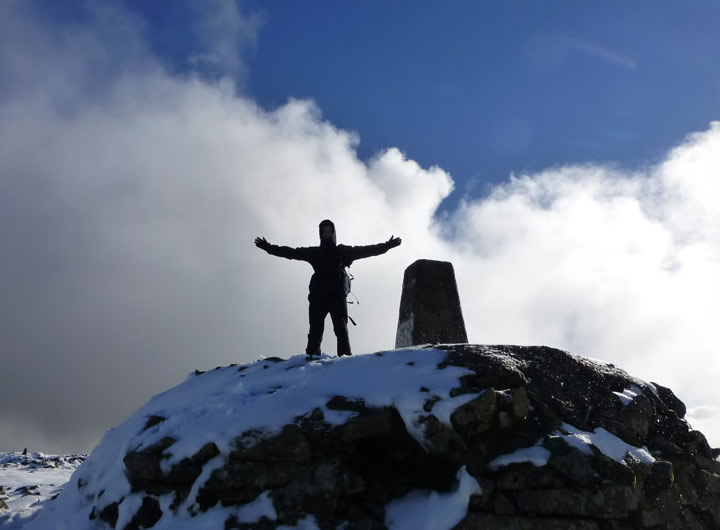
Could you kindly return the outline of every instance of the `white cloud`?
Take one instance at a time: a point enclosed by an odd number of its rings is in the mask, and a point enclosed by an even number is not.
[[[152,60],[130,18],[124,26],[130,57],[85,30],[73,37],[46,32],[13,4],[2,5],[4,26],[28,28],[6,44],[36,65],[46,80],[32,85],[25,69],[8,70],[6,97],[0,103],[0,238],[4,243],[0,329],[4,355],[0,379],[1,445],[6,451],[24,447],[48,451],[86,451],[104,429],[116,424],[152,395],[174,384],[192,369],[253,360],[260,354],[285,356],[303,351],[306,338],[306,292],[311,269],[305,264],[273,258],[253,247],[255,235],[287,245],[316,245],[318,221],[333,218],[341,242],[367,245],[399,234],[405,243],[390,253],[353,264],[354,288],[362,303],[350,309],[359,326],[350,330],[356,353],[393,347],[403,269],[418,257],[451,260],[455,265],[471,342],[542,343],[613,361],[637,375],[671,387],[692,406],[718,401],[720,393],[712,378],[719,368],[713,345],[720,339],[711,321],[718,312],[718,191],[716,173],[720,127],[692,135],[660,165],[639,175],[602,167],[565,167],[515,178],[483,200],[468,202],[442,221],[432,216],[454,183],[441,168],[423,168],[396,149],[390,148],[365,164],[356,157],[357,137],[324,121],[313,102],[294,100],[271,112],[236,94],[230,82],[171,77]],[[120,69],[101,72],[103,90],[91,90],[97,83],[94,58],[98,55],[127,57]],[[334,339],[329,325],[323,349],[334,353]],[[89,39],[98,44],[85,55],[81,43]],[[14,56],[5,47],[0,69]]]
[[[196,22],[194,32],[204,49],[189,56],[187,60],[192,66],[205,73],[220,77],[231,74],[235,79],[246,77],[244,55],[250,50],[254,50],[256,44],[258,32],[263,22],[263,18],[257,13],[243,13],[238,2],[234,0],[208,0],[200,4],[191,4]]]
[[[712,322],[720,309],[720,242],[717,235],[718,218],[717,155],[720,151],[720,125],[714,122],[709,130],[689,136],[664,162],[642,173],[629,174],[613,168],[577,166],[552,169],[539,174],[516,177],[485,200],[465,204],[452,219],[458,234],[456,246],[461,252],[459,281],[473,286],[473,296],[463,298],[472,339],[484,342],[546,343],[615,362],[635,374],[670,386],[683,398],[696,403],[715,402],[719,398],[713,378],[720,368],[716,349],[720,336]]]

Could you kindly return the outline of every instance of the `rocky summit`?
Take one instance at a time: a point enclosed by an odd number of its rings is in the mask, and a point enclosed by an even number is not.
[[[204,528],[235,529],[313,528],[332,529],[432,528],[546,530],[677,529],[720,529],[720,462],[703,435],[684,421],[685,407],[670,389],[634,378],[616,366],[547,347],[487,346],[460,344],[409,348],[347,358],[324,357],[307,363],[302,357],[264,359],[248,365],[232,366],[190,375],[186,381],[151,400],[123,424],[109,431],[57,498],[48,505],[27,528],[63,528],[164,529]]]

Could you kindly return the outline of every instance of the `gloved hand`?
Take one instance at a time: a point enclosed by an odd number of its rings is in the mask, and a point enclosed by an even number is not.
[[[391,235],[391,238],[385,243],[388,249],[394,248],[400,245],[402,242],[401,238],[397,237],[395,237]]]
[[[259,248],[263,250],[268,251],[270,244],[264,237],[260,238],[261,237],[257,237],[255,240],[255,245]]]

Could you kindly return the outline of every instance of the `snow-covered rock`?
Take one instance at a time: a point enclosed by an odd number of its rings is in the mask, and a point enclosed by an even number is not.
[[[26,520],[30,518],[39,510],[43,503],[57,495],[68,481],[73,473],[85,460],[86,455],[48,455],[41,453],[24,454],[17,452],[1,452],[0,457],[0,528],[7,530],[14,528],[21,528]]]
[[[56,499],[49,501],[25,527],[29,530],[161,529],[330,528],[362,529],[399,528],[531,528],[720,528],[720,464],[702,434],[692,430],[682,418],[685,408],[669,389],[633,378],[614,366],[546,347],[482,346],[462,344],[412,348],[344,358],[325,357],[307,362],[303,356],[263,359],[249,365],[233,366],[190,375],[185,382],[155,397],[117,428],[110,430]]]

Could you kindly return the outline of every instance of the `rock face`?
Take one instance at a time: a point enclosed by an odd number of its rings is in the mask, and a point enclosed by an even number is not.
[[[423,344],[454,343],[468,343],[453,266],[450,262],[427,260],[417,260],[405,270],[401,299],[395,347],[400,348]]]
[[[243,367],[230,367],[190,377],[186,385],[204,386],[218,404],[222,401],[217,387],[221,381],[239,396],[261,396],[267,416],[287,389],[286,381],[295,381],[304,373],[327,374],[336,369],[339,377],[372,378],[379,395],[396,382],[407,390],[387,399],[360,392],[359,381],[346,380],[346,394],[322,395],[331,387],[316,382],[319,402],[308,387],[304,391],[308,409],[269,433],[258,427],[212,441],[172,459],[187,440],[169,435],[185,422],[199,421],[192,412],[178,419],[179,411],[165,416],[160,413],[174,397],[145,410],[126,430],[145,444],[122,440],[116,447],[131,447],[120,460],[129,485],[126,492],[116,488],[118,479],[105,480],[99,466],[76,472],[74,487],[63,492],[83,500],[83,517],[116,529],[171,528],[173,516],[198,517],[223,508],[223,522],[219,529],[269,529],[311,521],[320,529],[383,529],[397,523],[404,506],[422,507],[434,502],[450,514],[433,528],[543,530],[720,529],[720,463],[702,434],[683,421],[684,407],[668,388],[636,379],[616,367],[546,347],[452,345],[310,362],[274,359]],[[258,412],[240,406],[228,424]],[[410,505],[413,493],[426,492],[425,504]],[[391,371],[386,387],[382,376]]]

